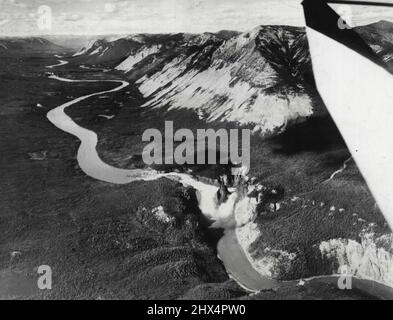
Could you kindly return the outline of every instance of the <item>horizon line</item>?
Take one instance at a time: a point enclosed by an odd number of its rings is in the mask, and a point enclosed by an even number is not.
[[[183,31],[163,32],[145,32],[127,33],[123,32],[119,33],[113,33],[81,34],[69,33],[47,34],[31,34],[9,35],[4,35],[0,34],[0,38],[17,38],[38,37],[42,38],[51,37],[62,37],[60,36],[69,37],[97,37],[102,36],[106,37],[111,36],[122,36],[144,34],[156,35],[165,34],[198,34],[211,33],[215,34],[223,31],[227,31],[238,32],[241,34],[262,26],[284,26],[293,27],[306,28],[306,25],[300,25],[278,24],[260,24],[251,29],[245,30],[221,29],[217,31],[190,32]],[[365,26],[370,25],[384,21],[389,22],[393,24],[393,20],[381,19],[380,20],[366,24],[360,26]],[[357,25],[352,28],[358,27]]]
[[[191,32],[182,31],[164,32],[139,32],[131,33],[133,32],[128,33],[124,32],[116,33],[112,33],[102,34],[104,33],[96,34],[82,34],[68,33],[46,34],[37,34],[5,35],[0,34],[0,38],[5,37],[39,37],[62,36],[113,36],[126,35],[149,34],[155,35],[164,34],[181,34],[179,33],[188,34],[192,34],[217,33],[223,31],[230,31],[234,32],[245,33],[254,29],[261,26],[280,26],[301,27],[305,27],[304,25],[300,25],[278,24],[260,24],[250,29],[242,30],[224,29],[220,29],[216,31]]]

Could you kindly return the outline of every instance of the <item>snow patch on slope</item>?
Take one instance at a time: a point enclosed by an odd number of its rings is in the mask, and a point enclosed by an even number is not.
[[[157,219],[165,223],[169,223],[173,221],[174,219],[175,218],[170,216],[163,210],[165,209],[161,206],[158,207],[153,209],[152,212]]]
[[[79,51],[74,54],[73,53],[73,57],[79,56],[84,54],[90,50],[94,45],[96,41],[94,40],[93,40],[89,42],[87,46],[83,48]]]
[[[128,72],[132,70],[135,65],[150,55],[159,52],[160,48],[160,46],[154,46],[150,47],[144,47],[136,53],[131,55],[114,69],[118,70]]]
[[[100,53],[100,52],[102,48],[100,47],[97,48],[89,54],[90,56],[93,55]]]

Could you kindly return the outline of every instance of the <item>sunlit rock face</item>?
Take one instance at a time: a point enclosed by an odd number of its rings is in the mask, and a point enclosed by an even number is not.
[[[133,67],[144,59],[148,56],[159,52],[160,50],[160,46],[156,45],[152,45],[154,46],[148,47],[144,46],[134,54],[129,56],[120,64],[116,67],[116,69],[122,71],[127,72],[131,71]]]
[[[189,34],[182,33],[172,34],[139,34],[95,41],[90,43],[76,53],[74,58],[81,63],[107,65],[125,73],[128,78],[135,82],[146,99],[144,106],[154,108],[166,108],[170,110],[185,109],[191,110],[208,121],[229,121],[249,126],[256,131],[265,134],[281,132],[291,123],[301,121],[324,108],[315,89],[307,40],[304,28],[285,26],[259,26],[248,32],[221,31],[217,33]],[[393,24],[385,20],[374,24],[355,28],[370,46],[391,66],[393,62],[392,55],[391,32]]]
[[[241,34],[224,41],[213,38],[200,42],[199,48],[190,54],[189,52],[178,55],[157,72],[144,76],[137,81],[140,90],[148,100],[144,105],[150,107],[168,107],[169,110],[186,109],[205,112],[208,121],[231,121],[246,125],[251,125],[254,130],[268,133],[283,129],[290,121],[310,116],[313,111],[312,102],[305,89],[303,75],[304,70],[309,67],[309,60],[306,43],[302,29],[286,27],[258,27],[250,32]],[[287,69],[291,65],[296,65],[300,70]]]
[[[90,43],[74,55],[74,61],[78,63],[110,66],[126,74],[127,78],[134,81],[146,99],[144,106],[152,108],[166,108],[170,110],[187,109],[209,121],[227,121],[250,126],[253,130],[265,133],[272,133],[285,129],[288,123],[310,116],[314,109],[312,99],[309,95],[311,66],[304,29],[286,26],[260,26],[248,32],[242,33],[223,31],[217,33],[152,35],[135,35],[112,40],[103,39]]]
[[[347,267],[350,274],[362,278],[378,281],[389,286],[393,286],[393,257],[392,250],[393,239],[392,234],[377,237],[372,233],[366,233],[361,235],[361,240],[357,241],[348,239],[334,239],[322,242],[319,247],[320,251],[324,256],[338,265],[338,269],[332,271],[338,272],[342,269]]]

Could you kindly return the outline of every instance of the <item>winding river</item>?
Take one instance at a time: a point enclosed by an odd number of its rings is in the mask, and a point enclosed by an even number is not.
[[[215,197],[218,187],[198,181],[186,174],[174,173],[160,174],[153,170],[135,169],[130,170],[117,168],[104,163],[98,154],[96,149],[98,138],[96,133],[80,126],[73,121],[64,111],[68,107],[92,97],[119,91],[129,86],[128,81],[118,80],[73,80],[57,76],[52,74],[49,78],[59,81],[73,83],[77,82],[81,83],[104,82],[118,84],[115,88],[82,96],[58,106],[47,113],[47,117],[51,123],[61,130],[77,137],[81,142],[77,155],[77,161],[82,171],[87,175],[97,180],[115,184],[125,184],[137,181],[150,181],[165,177],[176,180],[184,185],[191,186],[197,190],[200,210],[207,217],[215,221],[214,227],[224,227],[223,223],[228,220],[228,217],[233,216],[236,201],[238,197],[236,192],[232,193],[227,201],[220,206],[216,204]],[[280,282],[261,276],[254,268],[239,243],[234,229],[227,229],[224,236],[220,240],[217,247],[218,255],[225,267],[229,276],[245,289],[251,292],[271,289],[279,286]],[[354,285],[363,289],[372,287],[373,294],[378,293],[381,298],[393,298],[393,289],[372,281],[356,279]],[[336,281],[332,275],[315,279],[309,281],[331,282]],[[58,64],[47,67],[51,68],[65,65],[69,62],[60,59]],[[292,283],[297,286],[297,281]]]
[[[47,68],[51,68],[50,69],[61,66],[68,64],[68,61],[62,60],[57,61],[59,62],[58,64],[47,66]]]
[[[210,219],[215,220],[215,226],[220,227],[222,222],[226,221],[233,212],[234,203],[236,200],[236,193],[232,194],[227,202],[218,207],[215,200],[215,195],[218,191],[218,187],[198,181],[186,174],[174,173],[164,174],[160,174],[153,170],[139,169],[134,169],[130,170],[117,168],[104,163],[97,153],[96,147],[98,142],[98,138],[96,133],[80,126],[73,121],[64,111],[68,107],[92,97],[119,91],[129,86],[128,82],[120,80],[74,80],[61,77],[52,74],[49,78],[59,81],[73,83],[77,82],[82,83],[103,82],[120,84],[113,89],[98,92],[82,96],[65,103],[55,108],[48,112],[47,117],[51,123],[61,130],[73,135],[77,137],[81,142],[77,155],[77,161],[82,171],[87,175],[95,179],[106,182],[116,184],[125,184],[140,180],[149,181],[165,177],[176,180],[187,186],[191,186],[197,190],[199,197],[199,205],[201,212]],[[219,257],[222,261],[230,276],[244,288],[252,292],[256,292],[265,289],[270,289],[276,282],[262,277],[252,266],[239,244],[234,230],[228,230],[220,241],[217,248]],[[64,60],[60,63],[51,67],[61,66],[66,64]]]

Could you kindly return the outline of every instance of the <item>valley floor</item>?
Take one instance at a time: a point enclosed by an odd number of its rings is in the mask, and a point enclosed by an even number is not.
[[[224,268],[216,257],[214,246],[210,246],[200,226],[198,213],[193,198],[177,183],[164,180],[120,186],[99,182],[85,176],[77,165],[76,152],[80,141],[54,127],[45,117],[48,110],[74,97],[104,89],[101,84],[62,84],[44,77],[45,66],[57,61],[53,58],[44,56],[22,61],[10,59],[6,77],[2,77],[3,85],[9,89],[1,99],[2,160],[1,201],[2,206],[0,224],[1,233],[0,278],[1,298],[119,299],[123,298],[142,299],[163,298],[172,299],[181,297],[194,287],[208,283],[218,283],[217,294],[240,297],[245,292],[229,281]],[[53,273],[53,289],[49,291],[37,290],[37,267],[44,264],[51,266]],[[166,211],[175,218],[169,226],[151,213],[160,206],[164,206]],[[22,75],[18,73],[21,68],[26,71]],[[70,70],[70,77],[77,76]]]

